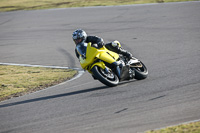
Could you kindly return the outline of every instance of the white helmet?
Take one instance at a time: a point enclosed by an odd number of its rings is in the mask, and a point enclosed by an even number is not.
[[[81,29],[78,29],[74,31],[72,35],[72,37],[76,45],[80,43],[81,43],[86,40],[87,36],[86,32],[85,31]]]

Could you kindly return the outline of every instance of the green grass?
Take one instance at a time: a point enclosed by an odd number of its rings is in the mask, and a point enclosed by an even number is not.
[[[0,12],[10,11],[25,10],[32,10],[41,9],[60,8],[78,7],[95,6],[99,6],[116,5],[124,5],[135,4],[154,3],[172,2],[189,1],[200,1],[198,0],[0,0]]]
[[[200,133],[200,121],[196,122],[194,122],[187,124],[183,124],[176,126],[174,126],[158,130],[153,130],[145,132],[148,133]]]
[[[56,69],[46,68],[32,67],[12,66],[0,65],[0,101],[13,97],[19,96],[28,93],[36,91],[62,82],[67,80],[73,77],[78,72],[70,69]]]

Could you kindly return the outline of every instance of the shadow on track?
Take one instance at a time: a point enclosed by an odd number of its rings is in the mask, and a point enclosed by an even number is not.
[[[29,103],[40,101],[51,99],[53,99],[61,97],[71,96],[81,94],[95,91],[100,90],[106,89],[111,87],[105,86],[100,86],[102,87],[93,88],[82,90],[72,92],[61,94],[54,95],[50,96],[43,97],[32,99],[27,100],[23,101],[22,101],[11,103],[0,105],[0,109],[1,108],[12,106],[24,104]],[[118,86],[132,82],[134,82],[137,80],[131,80],[129,81],[124,81],[120,82]]]
[[[108,88],[110,88],[106,86],[102,86],[100,87],[87,89],[85,90],[81,90],[67,93],[54,95],[50,96],[43,97],[32,99],[27,100],[23,101],[22,101],[11,103],[0,105],[0,108],[12,106],[23,104],[35,102],[40,101],[51,99],[55,99],[56,98],[69,96],[76,95],[84,93],[86,93],[90,92],[104,89]]]

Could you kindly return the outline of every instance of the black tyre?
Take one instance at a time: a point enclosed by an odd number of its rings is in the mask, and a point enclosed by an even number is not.
[[[94,66],[91,71],[92,71],[92,72],[95,77],[96,78],[101,82],[106,85],[110,87],[117,86],[119,82],[119,79],[115,73],[111,71],[107,72],[98,66]]]
[[[138,64],[142,67],[131,67],[132,71],[133,69],[135,73],[135,79],[140,80],[147,78],[148,74],[148,71],[145,65],[140,61],[140,64]]]

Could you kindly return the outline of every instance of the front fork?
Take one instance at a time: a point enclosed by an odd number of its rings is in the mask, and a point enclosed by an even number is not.
[[[120,61],[117,61],[113,63],[115,66],[116,70],[115,70],[118,77],[120,80],[121,75],[121,71],[120,67],[121,63]]]
[[[119,66],[116,66],[116,73],[118,77],[119,79],[121,75],[121,70]]]

